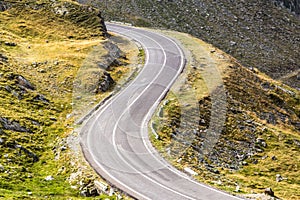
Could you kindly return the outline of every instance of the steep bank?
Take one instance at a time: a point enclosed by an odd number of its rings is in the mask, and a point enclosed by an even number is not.
[[[129,61],[126,56],[128,52],[116,55],[122,51],[116,47],[117,42],[124,43],[124,48],[128,42],[121,39],[117,41],[107,40],[107,33],[100,11],[90,6],[83,6],[72,1],[55,1],[51,0],[33,1],[20,1],[8,0],[0,2],[0,138],[0,199],[28,198],[33,199],[49,198],[54,199],[81,199],[81,196],[99,195],[99,191],[95,187],[94,180],[99,180],[83,162],[79,172],[65,139],[73,130],[74,117],[72,113],[74,109],[73,82],[78,75],[79,69],[93,68],[94,76],[87,72],[84,78],[90,81],[88,86],[97,89],[92,91],[94,103],[89,102],[85,106],[86,110],[90,109],[95,103],[106,95],[107,91],[111,90],[116,82],[129,70],[126,66]],[[106,62],[109,55],[111,63],[110,69],[95,67]]]

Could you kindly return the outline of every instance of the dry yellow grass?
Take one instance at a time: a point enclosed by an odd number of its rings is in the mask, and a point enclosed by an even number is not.
[[[86,13],[87,9],[72,3],[67,5],[74,12],[78,12],[74,19],[54,14],[52,5],[60,7],[65,1],[57,1],[55,5],[46,0],[36,1],[12,1],[17,3],[12,8],[0,13],[0,54],[8,58],[8,62],[0,63],[0,116],[19,123],[33,131],[33,133],[23,133],[7,130],[3,130],[0,124],[0,138],[3,140],[0,145],[0,163],[9,173],[0,172],[0,198],[10,199],[23,198],[39,199],[48,197],[52,199],[81,199],[78,191],[71,188],[67,181],[71,173],[77,170],[75,166],[70,165],[72,157],[69,151],[61,152],[58,161],[55,157],[65,139],[73,130],[74,119],[68,116],[73,110],[73,82],[76,78],[79,70],[89,65],[95,67],[108,52],[103,46],[104,41],[102,30],[97,20],[97,12]],[[134,44],[126,41],[120,45],[124,51],[130,64],[114,68],[110,72],[116,82],[121,84],[125,82],[131,71],[138,62],[137,56],[139,52]],[[20,99],[16,96],[22,92],[14,77],[19,75],[25,77],[31,84],[35,86],[35,90],[25,90]],[[18,149],[8,148],[17,144],[38,155],[39,162],[31,162],[29,157],[21,153]],[[92,96],[95,104],[99,101],[110,94],[111,91]],[[34,99],[39,95],[45,96],[49,103]],[[56,178],[48,183],[43,179],[50,174]],[[77,21],[84,15],[83,19],[87,19],[86,23],[81,24]],[[85,110],[91,109],[93,104],[85,104]],[[16,47],[8,45],[4,43],[15,43]],[[32,9],[37,5],[41,9]],[[87,174],[92,175],[92,169]],[[26,2],[30,6],[23,6]]]

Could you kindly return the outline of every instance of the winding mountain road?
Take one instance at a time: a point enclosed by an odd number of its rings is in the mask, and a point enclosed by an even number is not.
[[[82,139],[81,144],[85,157],[95,170],[105,179],[130,195],[138,199],[170,199],[174,200],[191,199],[215,200],[216,199],[229,200],[240,199],[228,194],[195,181],[185,174],[177,170],[162,159],[150,144],[148,137],[148,131],[147,124],[155,109],[177,77],[181,72],[185,65],[185,58],[183,52],[176,42],[169,38],[163,35],[142,29],[112,24],[107,24],[108,30],[135,40],[143,46],[146,56],[145,65],[143,69],[135,79],[117,95],[105,103],[100,109],[96,111],[83,127],[81,134]]]

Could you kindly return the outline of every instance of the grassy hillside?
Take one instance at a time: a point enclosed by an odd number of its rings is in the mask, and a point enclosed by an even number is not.
[[[194,177],[201,181],[231,192],[238,195],[246,193],[263,193],[265,188],[273,188],[276,196],[283,199],[300,199],[299,163],[300,143],[300,95],[298,91],[273,80],[256,69],[249,70],[242,66],[234,59],[216,48],[188,35],[171,32],[165,32],[179,40],[190,52],[186,52],[189,60],[187,68],[173,87],[167,97],[160,105],[150,125],[150,132],[156,132],[150,136],[153,144],[163,156],[180,169],[189,167],[199,175]],[[154,138],[157,133],[160,139]]]
[[[299,89],[300,82],[299,77],[300,49],[300,24],[299,15],[290,12],[290,8],[294,11],[299,8],[299,4],[295,1],[278,1],[262,0],[234,1],[220,0],[212,1],[208,0],[166,1],[143,0],[139,1],[120,0],[114,1],[98,1],[80,0],[97,6],[103,10],[103,15],[106,20],[110,20],[125,21],[138,26],[143,26],[165,28],[188,33],[201,39],[217,47],[236,58],[245,66],[249,68],[254,66],[274,79],[279,79],[292,86]],[[281,5],[280,2],[284,2],[288,9]]]
[[[128,52],[123,53],[122,57],[104,74],[105,69],[95,68],[101,61],[105,60],[113,48],[117,48],[112,41],[106,39],[106,29],[99,11],[91,7],[79,5],[73,1],[52,1],[48,0],[32,1],[19,1],[8,0],[0,2],[0,100],[1,104],[0,109],[0,199],[9,199],[22,198],[38,199],[45,198],[58,199],[81,198],[79,194],[81,189],[82,195],[95,194],[95,188],[85,191],[95,178],[92,174],[85,174],[81,171],[82,176],[74,180],[70,176],[79,171],[70,153],[65,139],[72,131],[74,118],[71,113],[73,112],[73,82],[79,70],[84,71],[89,65],[98,76],[91,77],[95,79],[94,84],[100,84],[109,76],[115,81],[128,71],[126,56]],[[93,91],[95,103],[85,105],[86,111],[91,107],[111,89],[112,84],[108,83],[105,89],[95,85],[99,90]],[[134,54],[133,47],[129,47],[128,51]],[[71,189],[70,181],[74,182]],[[92,76],[88,72],[85,76]]]

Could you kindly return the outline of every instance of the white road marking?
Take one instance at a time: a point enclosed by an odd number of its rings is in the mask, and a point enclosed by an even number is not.
[[[190,181],[200,186],[222,194],[227,196],[234,197],[226,193],[207,186],[199,183],[189,178],[189,177],[170,166],[170,165],[154,156],[154,151],[149,148],[149,141],[145,141],[145,137],[142,137],[145,146],[150,154],[158,161],[164,165],[170,170],[181,177]],[[107,171],[103,166],[103,165],[98,162],[95,155],[90,151],[89,152],[92,156],[94,160],[101,169],[115,181],[121,185],[129,190],[145,199],[149,199],[149,198],[137,191],[123,183],[116,178]],[[181,64],[180,68],[177,73],[163,93],[165,93],[170,87],[176,79],[179,74],[184,66],[184,56],[182,51],[178,44],[169,38],[157,33],[156,34],[165,38],[174,43],[179,50],[181,55]],[[150,118],[150,114],[152,114],[155,108],[159,103],[164,94],[162,94],[158,99],[153,105],[143,120],[142,124],[141,129],[147,128],[147,122]],[[91,126],[89,126],[94,127],[101,114],[122,94],[122,90],[117,96],[110,101],[106,102],[100,109],[102,109],[100,113],[96,117]],[[145,92],[158,76],[161,72],[163,67],[149,85],[142,92],[125,110],[117,121],[119,122],[122,117],[131,106]],[[143,174],[139,173],[140,174],[149,180],[156,183],[162,187],[178,194],[187,198],[191,199],[191,198],[172,189],[168,187],[163,185]],[[146,58],[145,67],[149,62],[149,52],[145,46],[144,47],[146,54]],[[153,41],[159,45],[163,51],[165,56],[164,65],[165,67],[166,59],[166,55],[165,51],[160,44],[150,38]],[[113,133],[113,144],[115,144],[115,134],[118,123],[116,123]],[[122,160],[123,159],[118,150],[118,146],[116,150],[116,145],[114,145],[115,150]],[[87,146],[90,146],[90,140],[87,140]],[[90,128],[87,135],[90,135],[92,131]],[[123,160],[126,163],[131,167],[132,167],[127,161]],[[90,119],[96,115],[95,112],[90,118]],[[134,81],[127,86],[128,87],[134,83]],[[137,79],[144,69],[140,73],[136,78]],[[136,32],[136,34],[142,34],[137,32]],[[236,197],[235,197],[236,199],[241,199]],[[139,171],[134,168],[134,170]]]

